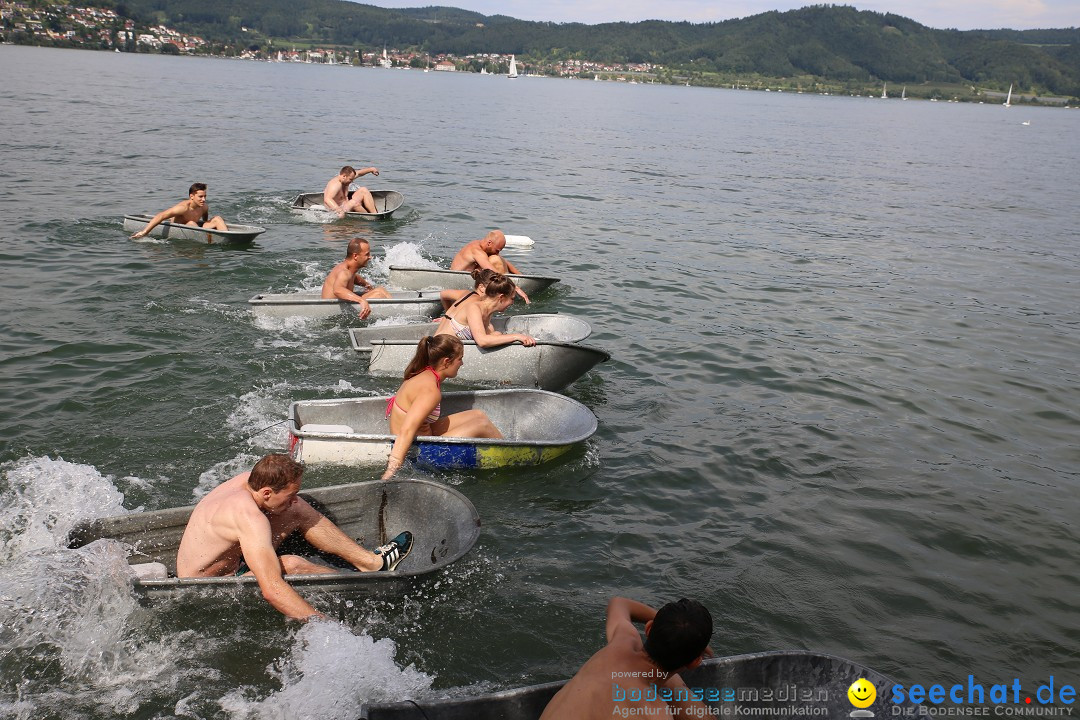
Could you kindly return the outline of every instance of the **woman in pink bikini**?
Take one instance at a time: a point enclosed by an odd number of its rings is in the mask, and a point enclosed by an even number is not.
[[[386,411],[392,433],[396,436],[382,480],[389,479],[401,466],[409,449],[417,437],[446,435],[456,437],[499,438],[504,437],[482,410],[474,409],[445,415],[441,413],[441,382],[446,378],[455,377],[463,362],[464,348],[460,339],[452,335],[436,335],[423,338],[418,344],[416,354],[404,372],[404,381],[396,393],[388,402]]]

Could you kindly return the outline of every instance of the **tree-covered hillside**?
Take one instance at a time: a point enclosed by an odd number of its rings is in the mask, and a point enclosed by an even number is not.
[[[1011,84],[1039,93],[1080,97],[1080,29],[1015,31],[1011,30],[960,31],[931,29],[899,15],[860,11],[850,6],[818,5],[783,13],[774,11],[718,24],[656,21],[591,25],[523,21],[503,16],[489,16],[445,6],[392,10],[340,0],[138,0],[104,1],[119,11],[145,21],[157,21],[213,39],[247,45],[270,39],[315,42],[357,48],[416,48],[432,54],[513,53],[538,62],[571,58],[601,62],[648,62],[686,73],[741,73],[772,77],[812,77],[835,82],[950,83],[1006,88]]]

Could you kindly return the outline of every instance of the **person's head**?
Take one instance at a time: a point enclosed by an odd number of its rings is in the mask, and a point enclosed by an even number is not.
[[[461,366],[464,353],[464,347],[460,339],[456,335],[441,334],[422,338],[418,343],[416,352],[412,360],[406,369],[403,379],[407,380],[421,373],[430,365],[442,377],[454,377]]]
[[[491,273],[484,285],[484,296],[494,299],[497,303],[497,310],[504,310],[512,304],[514,300],[516,289],[516,285],[506,275],[499,273]]]
[[[271,513],[279,512],[287,508],[293,503],[300,488],[303,466],[285,454],[268,454],[258,461],[250,472],[247,483],[249,487],[256,495],[261,508]]]
[[[663,670],[670,673],[686,667],[696,666],[709,643],[713,630],[713,622],[710,612],[698,602],[684,598],[664,605],[646,626],[646,637],[644,648],[649,657]]]
[[[343,180],[350,182],[356,177],[357,171],[352,166],[346,165],[341,168],[339,175]]]
[[[367,240],[360,238],[353,238],[349,243],[346,255],[346,260],[352,259],[355,256],[359,256],[359,263],[360,267],[366,266],[370,259],[370,245]]]
[[[189,198],[201,204],[205,202],[206,197],[207,185],[204,183],[195,182],[189,188]]]
[[[487,286],[493,277],[500,275],[497,271],[485,268],[477,268],[471,272],[471,276],[474,281],[474,289],[480,291]]]
[[[481,246],[488,255],[497,255],[503,250],[506,244],[506,239],[504,233],[499,230],[492,230],[481,240]]]

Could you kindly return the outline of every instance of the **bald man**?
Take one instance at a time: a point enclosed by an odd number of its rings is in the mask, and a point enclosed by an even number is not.
[[[463,247],[453,258],[450,269],[470,272],[479,268],[488,269],[505,275],[522,274],[511,262],[500,255],[506,244],[505,234],[499,230],[492,230],[484,238],[470,242]],[[518,286],[516,292],[526,303],[530,303],[529,296]]]

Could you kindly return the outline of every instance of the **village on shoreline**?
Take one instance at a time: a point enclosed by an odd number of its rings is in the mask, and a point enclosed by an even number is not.
[[[209,56],[259,61],[339,65],[445,72],[467,72],[492,75],[508,75],[512,54],[478,53],[461,56],[395,49],[367,50],[290,43],[286,48],[243,27],[241,32],[252,32],[252,43],[244,48],[233,44],[214,43],[163,25],[141,25],[106,8],[0,0],[0,42],[11,44],[153,54]],[[1014,92],[1007,99],[1005,93],[971,86],[918,85],[888,92],[888,85],[879,88],[860,83],[827,82],[817,78],[774,78],[755,74],[718,78],[696,77],[681,70],[648,63],[601,63],[588,60],[570,59],[538,64],[517,56],[517,72],[523,75],[604,81],[713,87],[771,92],[786,92],[958,102],[1027,104],[1075,109],[1066,97],[1050,97]]]

